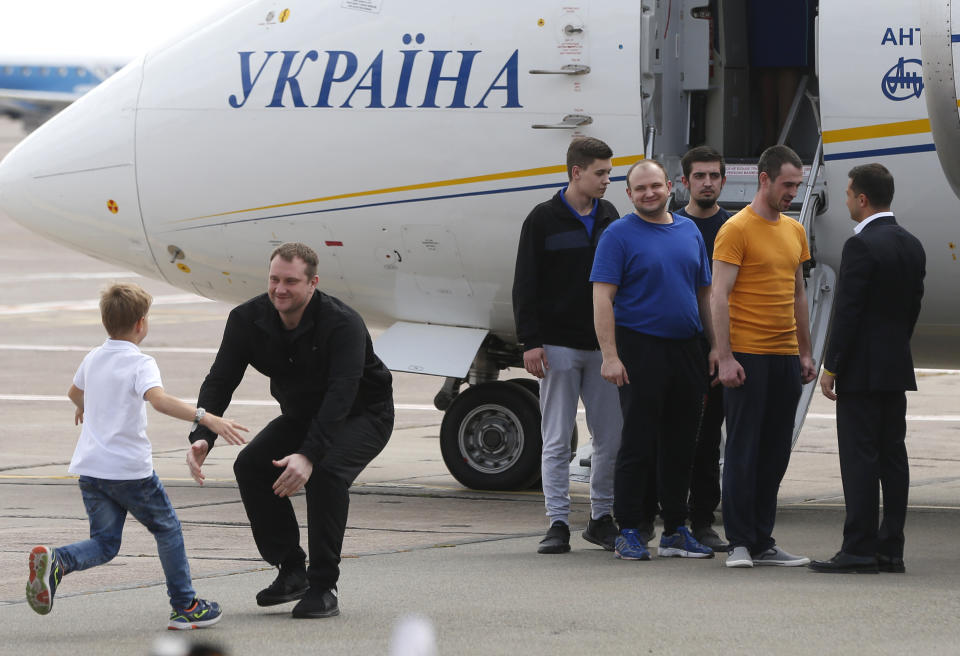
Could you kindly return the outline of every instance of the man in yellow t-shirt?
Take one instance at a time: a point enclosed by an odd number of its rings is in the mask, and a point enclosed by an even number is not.
[[[781,212],[789,208],[802,183],[802,162],[793,150],[785,146],[774,146],[764,151],[758,165],[758,188],[752,203],[723,224],[715,241],[711,309],[717,346],[710,356],[711,371],[717,370],[724,389],[727,436],[724,457],[722,513],[729,549],[726,567],[752,567],[756,565],[802,566],[810,563],[808,558],[792,555],[780,548],[772,537],[779,486],[789,461],[795,414],[803,383],[812,381],[816,374],[811,354],[808,311],[801,264],[810,259],[804,227]]]

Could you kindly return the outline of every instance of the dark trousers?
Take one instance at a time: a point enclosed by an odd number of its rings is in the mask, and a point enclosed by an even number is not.
[[[705,388],[702,362],[703,358],[698,339],[674,340],[650,336],[617,326],[616,334],[619,357],[626,368],[630,383],[620,388],[621,409],[624,421],[621,444],[616,463],[614,486],[614,512],[621,528],[639,528],[652,525],[658,498],[666,534],[673,533],[686,519],[691,467]]]
[[[721,500],[720,471],[719,461],[720,455],[721,429],[724,419],[723,396],[723,387],[719,384],[709,389],[705,396],[704,408],[695,450],[691,477],[689,501],[689,513],[692,526],[696,529],[711,527],[715,519],[714,514]]]
[[[846,515],[842,550],[847,553],[864,556],[878,554],[902,558],[909,483],[909,473],[905,437],[906,395],[901,391],[883,392],[843,392],[838,395],[836,408],[840,465],[846,506]],[[879,519],[879,495],[881,486],[883,495],[883,520]]]
[[[323,457],[316,463],[305,487],[307,514],[309,565],[307,572],[310,586],[323,589],[335,587],[339,576],[339,564],[349,505],[348,488],[363,469],[385,446],[392,430],[393,416],[392,409],[381,413],[347,417]],[[281,416],[269,423],[238,455],[233,468],[258,550],[265,561],[275,566],[303,566],[306,556],[300,545],[299,527],[290,498],[275,495],[272,486],[283,470],[271,463],[299,450],[307,431],[308,423]]]
[[[694,532],[700,529],[711,527],[715,519],[714,513],[721,501],[720,470],[719,462],[720,456],[721,430],[724,418],[722,385],[710,386],[709,365],[707,358],[710,349],[709,342],[701,337],[700,344],[704,354],[703,370],[707,375],[707,391],[704,395],[703,410],[695,450],[690,482],[689,505],[689,516]],[[647,498],[651,500],[645,510],[645,516],[654,517],[659,510],[656,494],[656,481],[649,481]],[[653,527],[651,522],[640,527],[643,532],[652,535]]]
[[[801,393],[799,356],[790,355],[766,355],[733,353],[743,368],[746,376],[743,386],[724,389],[724,406],[726,417],[727,436],[724,457],[722,511],[726,538],[731,547],[745,546],[755,555],[775,546],[772,534],[775,521],[778,491],[789,462],[796,409]]]

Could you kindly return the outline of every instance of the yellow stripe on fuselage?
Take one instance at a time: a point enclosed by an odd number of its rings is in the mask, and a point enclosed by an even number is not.
[[[833,143],[917,134],[931,132],[930,119],[917,119],[915,120],[905,121],[842,129],[824,131],[823,136],[824,143]],[[960,109],[960,98],[956,104]]]
[[[566,172],[566,165],[558,165],[459,178],[348,193],[256,207],[218,213],[179,220],[174,223],[188,222],[256,211],[273,209],[336,200],[434,188],[468,184],[525,177],[557,174]],[[612,158],[613,167],[631,164],[644,158],[643,154]]]
[[[916,134],[931,132],[929,119],[919,119],[915,120],[859,127],[824,131],[823,136],[824,143],[832,143]]]

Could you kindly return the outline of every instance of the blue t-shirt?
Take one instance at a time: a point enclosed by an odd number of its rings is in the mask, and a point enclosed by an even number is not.
[[[590,278],[592,282],[610,283],[619,286],[614,301],[615,324],[649,335],[674,339],[689,339],[702,332],[697,300],[697,289],[711,283],[710,263],[701,233],[691,220],[675,214],[671,224],[651,224],[632,213],[612,223],[600,238]]]
[[[594,199],[590,212],[586,215],[582,215],[573,208],[566,199],[565,196],[568,187],[564,187],[560,192],[560,198],[564,205],[569,209],[573,216],[582,222],[586,229],[588,237],[592,238],[593,227],[595,223],[595,217],[599,201]]]

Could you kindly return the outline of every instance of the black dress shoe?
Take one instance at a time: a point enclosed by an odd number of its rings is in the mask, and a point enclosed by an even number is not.
[[[316,618],[325,618],[339,615],[339,610],[336,589],[324,589],[317,591],[311,587],[303,598],[292,610],[292,616],[295,618],[305,618],[309,619]]]
[[[570,552],[570,533],[568,525],[559,520],[554,522],[548,530],[545,536],[540,542],[538,549],[538,553],[543,554],[556,554]]]
[[[878,573],[878,563],[876,557],[866,556],[859,556],[850,554],[840,551],[832,558],[828,560],[818,561],[811,562],[808,567],[816,572],[829,573]]]
[[[306,571],[304,567],[281,567],[276,579],[266,588],[260,591],[256,596],[256,603],[262,607],[280,604],[302,599],[308,590],[308,585]]]
[[[879,572],[896,573],[905,573],[905,565],[902,557],[894,557],[878,554],[877,557]]]

